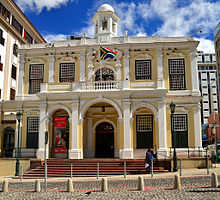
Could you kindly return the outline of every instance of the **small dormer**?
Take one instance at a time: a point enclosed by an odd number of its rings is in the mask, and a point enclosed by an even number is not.
[[[111,41],[111,37],[117,37],[117,25],[120,20],[120,19],[114,12],[114,10],[111,5],[107,4],[103,4],[103,5],[99,7],[98,12],[96,12],[91,21],[95,24],[94,25],[95,38],[98,38],[98,42],[101,43],[108,43]]]

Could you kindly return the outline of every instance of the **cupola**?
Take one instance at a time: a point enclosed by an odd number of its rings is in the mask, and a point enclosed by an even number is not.
[[[95,39],[96,38],[98,38],[98,42],[101,43],[107,43],[111,42],[111,38],[113,37],[117,37],[117,26],[120,19],[114,12],[114,10],[112,6],[108,4],[102,4],[104,5],[100,6],[98,10],[95,14],[91,20],[94,24]]]

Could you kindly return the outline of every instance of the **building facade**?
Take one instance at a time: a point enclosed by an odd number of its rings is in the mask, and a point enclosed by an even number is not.
[[[178,152],[187,151],[187,148],[202,148],[200,105],[201,98],[199,90],[196,51],[199,42],[190,37],[177,37],[173,38],[156,36],[134,37],[129,37],[127,30],[122,37],[117,37],[117,26],[120,19],[115,13],[113,8],[107,4],[103,4],[91,19],[94,24],[94,38],[88,38],[83,35],[72,40],[56,41],[46,44],[23,45],[19,50],[20,57],[19,81],[16,102],[5,101],[1,103],[1,111],[2,123],[20,110],[23,114],[21,125],[21,140],[15,142],[20,142],[22,155],[31,157],[44,158],[45,150],[44,151],[45,132],[48,131],[49,138],[46,152],[48,157],[77,159],[88,158],[119,158],[128,159],[145,157],[146,148],[154,148],[160,158],[166,158],[170,151],[170,147],[176,147]],[[104,48],[109,48],[118,54],[112,59],[100,60],[100,44]],[[175,132],[171,133],[171,115],[169,104],[173,101],[176,107],[173,119],[173,128]]]
[[[41,35],[26,17],[24,14],[14,2],[13,0],[1,0],[0,5],[0,100],[14,100],[16,95],[19,63],[19,56],[16,50],[23,44],[28,44],[45,43],[44,39]]]
[[[208,120],[213,110],[218,113],[218,90],[217,77],[216,60],[216,56],[213,52],[213,54],[209,53],[198,52],[197,59],[198,68],[199,86],[200,91],[202,96],[201,107],[201,123],[204,124],[208,123]]]
[[[217,73],[218,81],[218,92],[220,95],[220,20],[214,31],[214,41],[215,45],[216,61],[217,70],[218,74]],[[220,97],[219,95],[218,104],[218,110],[220,110]]]

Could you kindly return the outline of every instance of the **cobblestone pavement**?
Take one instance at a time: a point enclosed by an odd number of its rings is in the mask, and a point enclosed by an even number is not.
[[[112,179],[108,181],[109,192],[101,192],[101,180],[82,180],[84,181],[77,180],[73,180],[73,186],[75,191],[71,193],[66,192],[67,188],[67,181],[61,180],[56,181],[52,180],[48,182],[47,187],[48,191],[46,192],[43,191],[39,193],[34,192],[35,182],[34,184],[33,180],[27,181],[9,181],[9,192],[7,193],[0,192],[0,200],[7,199],[7,200],[14,199],[59,199],[128,199],[126,200],[135,199],[189,199],[201,199],[205,200],[208,199],[213,200],[220,199],[220,187],[216,188],[210,188],[211,180],[210,176],[198,176],[194,177],[181,177],[181,182],[183,189],[179,191],[174,189],[173,188],[174,177],[164,178],[144,178],[145,191],[137,191],[137,179],[122,180],[124,179],[117,180]],[[43,180],[41,180],[41,185],[42,191],[44,187]],[[85,193],[91,191],[90,195]],[[0,188],[2,188],[2,183],[0,183]],[[219,181],[220,183],[220,176],[218,176]]]
[[[89,195],[84,192],[80,192],[78,191],[70,193],[66,192],[43,192],[39,193],[29,192],[18,192],[0,193],[0,199],[3,200],[7,199],[8,200],[14,199],[18,200],[20,199],[24,200],[39,199],[43,200],[46,199],[55,199],[53,200],[60,199],[112,199],[110,200],[119,199],[128,199],[126,200],[135,199],[141,200],[144,199],[158,200],[167,199],[173,199],[178,200],[176,199],[181,199],[211,200],[216,200],[220,199],[220,188],[193,188],[189,189],[185,189],[180,191],[172,189],[151,189],[143,191],[134,191],[130,190],[126,191],[120,191],[122,190],[105,192],[97,191],[92,192]]]

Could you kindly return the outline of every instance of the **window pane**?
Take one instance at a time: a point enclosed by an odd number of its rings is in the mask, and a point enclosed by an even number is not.
[[[136,80],[152,79],[151,78],[151,61],[149,60],[136,60],[135,63],[135,67],[136,73],[135,71],[136,76]]]
[[[185,89],[185,74],[184,63],[184,59],[170,59],[169,62],[169,71],[170,85],[170,89],[173,90],[180,90]]]
[[[28,120],[28,132],[38,132],[39,130],[39,118],[37,117],[29,117]]]
[[[27,148],[38,148],[38,141],[39,125],[39,118],[37,117],[28,117],[28,121],[27,136]]]
[[[137,131],[144,132],[148,131],[152,131],[152,117],[150,116],[137,116]]]
[[[177,131],[186,131],[187,129],[187,124],[186,115],[175,115],[173,116],[174,124],[174,130]]]
[[[66,64],[61,64],[60,67],[60,82],[73,82],[74,80],[75,64],[73,63],[64,63]]]
[[[40,86],[42,82],[43,84],[43,76],[44,72],[43,69],[43,65],[39,65],[41,64],[37,65],[31,65],[30,68],[30,88],[29,93],[31,94],[35,94],[39,92],[40,92]]]
[[[15,100],[15,90],[11,88],[10,91],[10,100]]]

